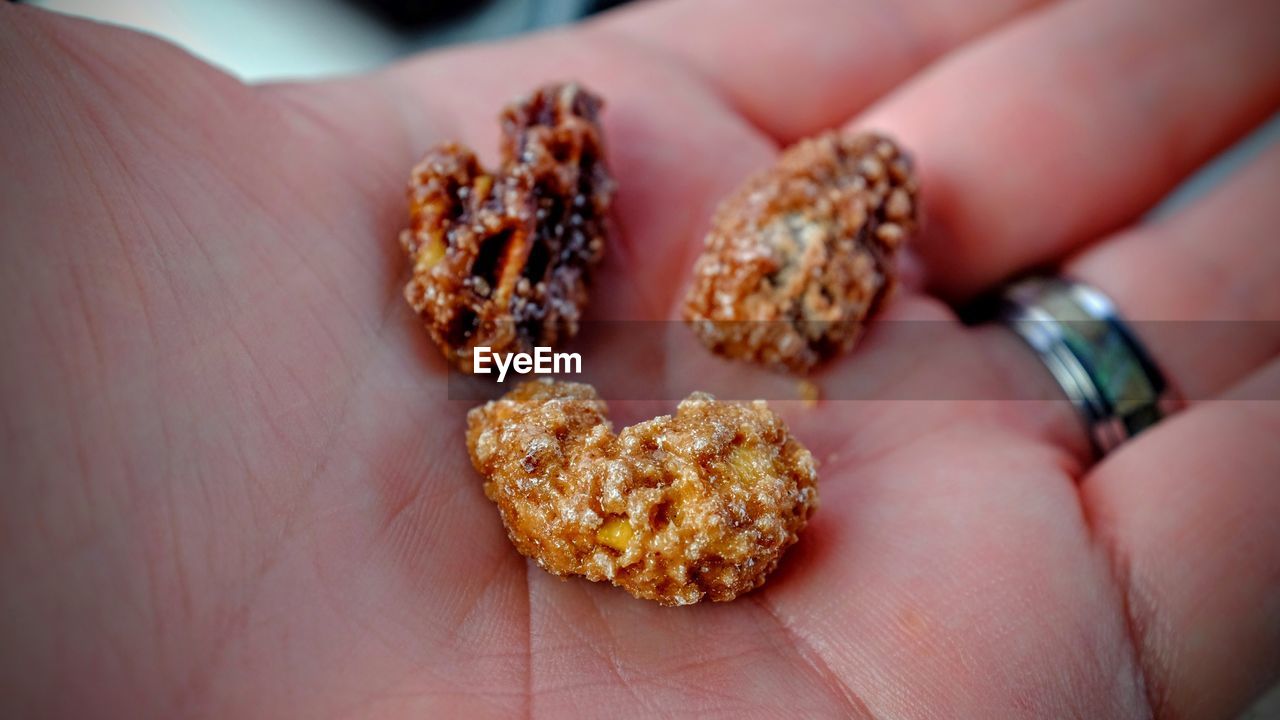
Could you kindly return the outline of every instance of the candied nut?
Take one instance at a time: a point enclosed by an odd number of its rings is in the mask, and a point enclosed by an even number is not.
[[[445,355],[464,370],[471,370],[473,348],[486,345],[498,353],[532,351],[535,346],[553,347],[576,333],[587,300],[591,269],[601,259],[610,227],[608,213],[615,186],[605,166],[602,134],[598,121],[601,99],[574,83],[548,85],[507,107],[502,114],[501,165],[495,173],[482,169],[473,151],[451,142],[430,150],[413,171],[408,193],[411,207],[411,228],[402,231],[399,239],[412,264],[412,275],[403,293]]]
[[[805,525],[817,502],[815,461],[763,401],[745,404],[718,401],[704,393],[694,393],[680,403],[676,413],[633,425],[616,434],[606,418],[607,406],[592,387],[585,384],[539,381],[524,383],[501,398],[469,411],[467,441],[473,465],[485,479],[485,493],[497,506],[515,548],[551,573],[611,582],[637,597],[669,605],[693,604],[704,598],[724,602],[761,585]]]
[[[773,167],[752,177],[718,207],[684,305],[684,316],[703,343],[718,354],[802,373],[826,358],[853,348],[866,321],[877,312],[895,282],[894,254],[917,227],[917,184],[909,158],[891,141],[878,135],[831,132],[800,142],[786,150]]]

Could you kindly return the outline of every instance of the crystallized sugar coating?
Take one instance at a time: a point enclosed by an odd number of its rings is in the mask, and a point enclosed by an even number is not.
[[[876,312],[895,283],[894,253],[917,226],[917,184],[910,161],[891,140],[878,135],[831,132],[798,143],[785,151],[774,166],[748,179],[716,212],[684,306],[684,316],[703,343],[721,355],[802,373],[831,355],[852,349],[866,321]]]
[[[698,392],[681,402],[676,413],[630,426],[615,434],[606,418],[607,406],[588,384],[527,381],[502,398],[473,409],[468,416],[467,442],[473,464],[485,480],[485,494],[497,505],[509,535],[519,552],[556,575],[581,575],[593,581],[609,581],[636,596],[669,605],[693,604],[705,598],[724,602],[761,585],[805,525],[817,502],[815,462],[762,400],[749,404],[722,402]]]
[[[423,320],[431,336],[450,360],[469,372],[475,346],[488,346],[498,353],[529,352],[536,346],[552,347],[575,334],[587,299],[590,270],[601,258],[610,229],[608,216],[615,185],[605,166],[602,136],[598,121],[601,100],[576,84],[549,84],[506,108],[502,115],[502,164],[495,173],[484,170],[471,150],[452,142],[431,150],[414,169],[410,183],[411,227],[400,234],[400,242],[412,264],[412,275],[403,294]]]

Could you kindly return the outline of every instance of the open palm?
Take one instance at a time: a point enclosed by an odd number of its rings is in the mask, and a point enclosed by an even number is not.
[[[1205,399],[1093,466],[1069,407],[1060,401],[902,400],[902,389],[962,382],[972,397],[1055,397],[1051,379],[1005,332],[953,325],[940,352],[878,328],[856,354],[833,362],[818,382],[881,388],[882,399],[781,408],[821,464],[822,509],[766,588],[731,603],[664,609],[608,587],[550,577],[515,554],[465,455],[463,403],[447,399],[444,363],[399,296],[406,268],[396,245],[408,169],[426,147],[454,137],[491,152],[498,106],[544,81],[576,77],[602,94],[620,230],[596,284],[593,317],[660,320],[672,313],[714,203],[791,139],[850,122],[892,133],[920,159],[929,228],[916,247],[917,278],[892,301],[889,317],[951,320],[948,304],[1034,266],[1059,264],[1114,295],[1131,318],[1278,320],[1280,247],[1268,238],[1279,217],[1280,153],[1274,148],[1217,192],[1164,220],[1108,237],[1280,103],[1280,5],[1264,2],[1096,2],[811,2],[770,5],[680,2],[652,5],[554,35],[418,58],[375,75],[319,84],[248,88],[155,39],[9,6],[0,7],[2,209],[0,511],[0,705],[10,717],[646,717],[650,716],[1227,717],[1266,687],[1280,666],[1280,450],[1276,327],[1229,334],[1198,347],[1147,340],[1187,395]]]

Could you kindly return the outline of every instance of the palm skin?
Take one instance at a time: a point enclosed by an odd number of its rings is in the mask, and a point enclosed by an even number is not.
[[[620,182],[616,237],[595,288],[595,318],[651,319],[671,316],[705,220],[720,197],[771,156],[774,146],[688,70],[603,31],[558,35],[420,60],[370,77],[317,85],[247,88],[156,40],[5,7],[0,55],[49,72],[11,75],[6,89],[29,103],[2,112],[28,141],[5,146],[5,164],[28,171],[4,208],[17,221],[3,247],[4,338],[23,338],[4,357],[3,587],[5,701],[19,716],[262,717],[753,716],[1138,717],[1177,692],[1143,666],[1125,583],[1093,521],[1077,483],[1087,460],[1061,403],[830,401],[811,409],[781,403],[794,432],[820,459],[821,510],[767,587],[732,603],[670,609],[634,600],[615,588],[548,576],[514,552],[468,461],[462,439],[467,404],[447,399],[444,363],[399,295],[406,267],[394,240],[406,212],[402,189],[410,165],[429,144],[457,137],[485,153],[495,146],[497,106],[546,79],[577,77],[603,94],[611,165]],[[976,397],[1006,395],[1009,382],[1036,384],[1038,368],[999,358],[1011,345],[955,324],[953,352],[921,358],[884,333],[825,372],[893,387],[962,376]],[[914,290],[894,298],[891,317],[950,319],[948,306]],[[1135,445],[1129,467],[1156,467]],[[877,355],[917,358],[905,369]]]

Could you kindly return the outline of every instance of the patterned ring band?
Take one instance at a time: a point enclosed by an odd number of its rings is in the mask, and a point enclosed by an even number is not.
[[[1033,277],[1010,284],[1002,294],[999,319],[1035,350],[1084,420],[1098,455],[1104,454],[1178,409],[1182,402],[1106,296],[1092,287],[1062,277]]]

